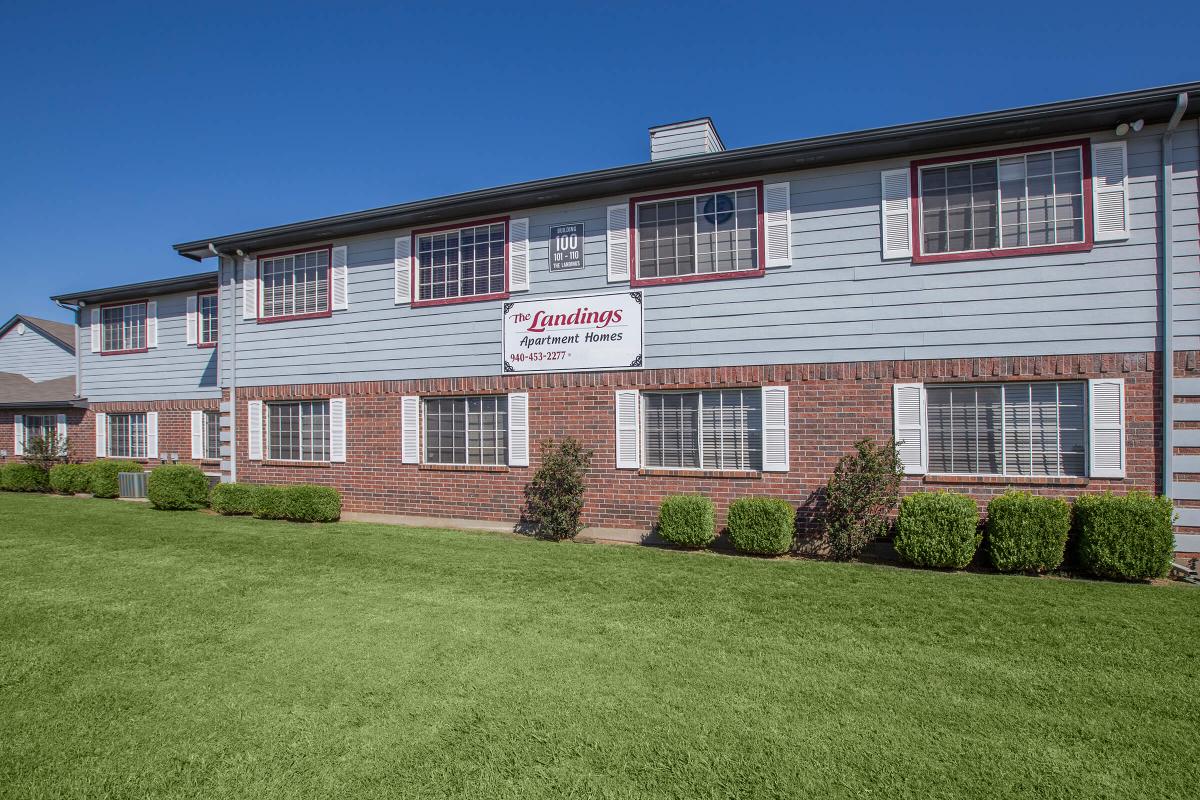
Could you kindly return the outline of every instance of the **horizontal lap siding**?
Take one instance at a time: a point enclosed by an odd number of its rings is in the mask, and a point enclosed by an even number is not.
[[[91,352],[90,312],[84,308],[79,340],[82,354],[82,394],[92,402],[218,398],[220,394],[217,376],[217,348],[201,348],[187,344],[186,316],[186,294],[175,294],[150,298],[157,301],[158,347],[143,353],[107,356]]]
[[[16,373],[35,381],[42,381],[71,376],[75,371],[75,356],[59,344],[50,340],[26,324],[24,333],[18,333],[21,322],[11,328],[0,340],[0,372]]]
[[[830,362],[863,359],[903,359],[1146,351],[1156,349],[1158,228],[1155,191],[1161,176],[1160,138],[1149,130],[1129,140],[1131,235],[1127,241],[1098,244],[1092,251],[930,264],[881,261],[879,212],[880,170],[902,166],[901,160],[841,166],[761,177],[767,182],[791,181],[793,265],[755,278],[645,287],[645,361],[647,368]],[[261,325],[241,320],[240,286],[231,295],[238,329],[238,384],[244,385],[496,375],[501,371],[501,300],[414,309],[394,304],[393,239],[407,230],[333,242],[348,247],[350,308],[328,318]],[[628,286],[607,283],[605,207],[629,200],[622,196],[538,210],[513,209],[510,216],[530,218],[531,291],[513,298],[624,290]],[[1200,239],[1196,231],[1197,132],[1194,126],[1175,134],[1176,319],[1185,324],[1200,318]],[[551,224],[584,222],[584,268],[574,272],[549,273],[547,237]],[[1200,347],[1194,325],[1180,324],[1177,347]]]

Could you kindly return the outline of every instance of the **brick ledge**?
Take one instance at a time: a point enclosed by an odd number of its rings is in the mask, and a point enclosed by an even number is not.
[[[1087,486],[1091,482],[1085,477],[1029,477],[1015,476],[981,475],[927,474],[923,477],[923,482],[927,484],[970,485],[1004,485],[1027,486]]]

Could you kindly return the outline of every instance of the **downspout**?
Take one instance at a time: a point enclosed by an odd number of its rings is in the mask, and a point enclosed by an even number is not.
[[[80,339],[80,328],[83,310],[85,303],[81,302],[78,307],[69,306],[57,300],[53,300],[56,306],[72,313],[75,321],[74,332],[74,345],[76,366],[75,373],[75,397],[79,399],[82,395],[82,355]]]
[[[1179,124],[1188,106],[1188,95],[1184,91],[1177,95],[1176,107],[1162,136],[1162,179],[1161,252],[1162,386],[1162,458],[1163,494],[1171,498],[1173,478],[1174,372],[1173,267],[1173,169],[1172,144],[1173,132]]]
[[[211,253],[218,257],[219,272],[221,259],[228,259],[231,266],[230,277],[230,287],[228,292],[230,313],[230,330],[228,352],[228,368],[230,395],[230,480],[237,482],[237,436],[238,426],[237,403],[237,337],[238,319],[234,301],[238,276],[238,255],[222,253],[211,243],[207,246]],[[218,336],[218,377],[220,375],[225,349],[223,339]]]

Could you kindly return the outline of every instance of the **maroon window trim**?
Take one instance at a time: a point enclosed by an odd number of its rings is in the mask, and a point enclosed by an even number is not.
[[[98,355],[108,356],[145,353],[149,351],[148,343],[149,325],[148,308],[149,298],[136,300],[114,302],[102,304],[97,308],[101,311],[100,321],[101,329],[100,333],[101,339],[101,348]],[[146,326],[145,337],[147,341],[147,347],[117,350],[104,350],[104,309],[118,307],[132,306],[133,305],[146,305]]]
[[[258,266],[256,270],[257,293],[256,323],[261,324],[266,324],[289,321],[326,318],[332,316],[332,244],[265,253],[255,256]],[[263,313],[263,296],[262,261],[284,256],[320,251],[324,250],[328,253],[327,262],[327,309],[323,312],[266,317]]]
[[[915,160],[910,164],[910,193],[911,233],[913,244],[912,264],[964,261],[1030,255],[1078,252],[1088,252],[1094,248],[1092,205],[1091,139],[1076,139],[1016,147]],[[1000,248],[949,253],[931,254],[922,253],[920,169],[927,166],[987,159],[1034,152],[1050,151],[1078,146],[1081,152],[1084,236],[1081,242],[1013,248]]]
[[[414,230],[410,236],[410,306],[415,308],[504,299],[510,297],[510,216],[501,216]],[[420,235],[494,224],[504,223],[504,291],[482,295],[425,300],[417,300],[420,290],[417,240]]]
[[[203,321],[200,299],[207,296],[218,296],[218,291],[210,291],[197,293],[196,298],[197,315],[196,322],[197,327],[196,336],[197,347],[201,349],[211,349],[216,347],[219,340],[219,299],[218,302],[218,340],[206,343],[202,341]]]
[[[632,197],[629,202],[630,282],[631,287],[639,287],[668,284],[760,277],[766,273],[764,198],[764,181],[752,181],[742,183],[705,187]],[[758,265],[756,269],[722,273],[711,273],[650,278],[640,278],[638,273],[637,204],[666,199],[737,190],[754,187],[757,193]]]

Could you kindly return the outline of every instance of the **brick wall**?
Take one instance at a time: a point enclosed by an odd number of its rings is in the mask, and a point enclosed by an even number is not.
[[[817,494],[839,458],[863,435],[884,439],[892,434],[892,384],[898,382],[950,382],[1122,377],[1126,380],[1126,479],[1016,479],[931,477],[905,479],[905,490],[949,488],[971,494],[982,504],[1011,486],[1069,498],[1085,492],[1143,490],[1160,492],[1158,399],[1160,392],[1156,353],[873,362],[560,374],[238,388],[238,480],[249,482],[309,482],[334,486],[344,494],[346,510],[508,521],[519,519],[525,486],[538,462],[538,443],[549,437],[575,436],[595,451],[584,512],[587,525],[648,529],[664,496],[697,491],[715,499],[721,525],[730,500],[747,495],[782,496],[800,507],[802,523],[810,522]],[[790,472],[728,475],[695,471],[647,474],[615,468],[613,391],[619,388],[658,389],[738,387],[784,384],[790,386]],[[401,464],[401,395],[468,395],[511,391],[529,392],[532,463],[529,468],[452,468]],[[246,405],[249,400],[347,397],[347,463],[300,465],[246,460]],[[1180,354],[1177,370],[1182,375],[1199,375],[1194,354]]]
[[[86,410],[77,408],[40,410],[32,407],[27,410],[14,411],[10,410],[0,410],[0,449],[8,455],[0,457],[0,465],[20,461],[20,457],[14,455],[15,438],[14,421],[15,414],[52,414],[65,413],[67,417],[69,450],[72,460],[89,460],[94,452],[94,438],[83,439],[81,433],[83,429]]]
[[[95,413],[135,413],[153,411],[158,412],[158,433],[160,458],[169,453],[178,453],[180,464],[194,464],[209,472],[216,472],[219,467],[219,460],[204,461],[191,459],[191,411],[196,410],[218,410],[219,400],[184,400],[137,402],[112,402],[92,404],[78,426],[78,433],[72,429],[70,433],[79,445],[85,461],[95,460]],[[149,466],[153,464],[149,461],[142,461]]]

